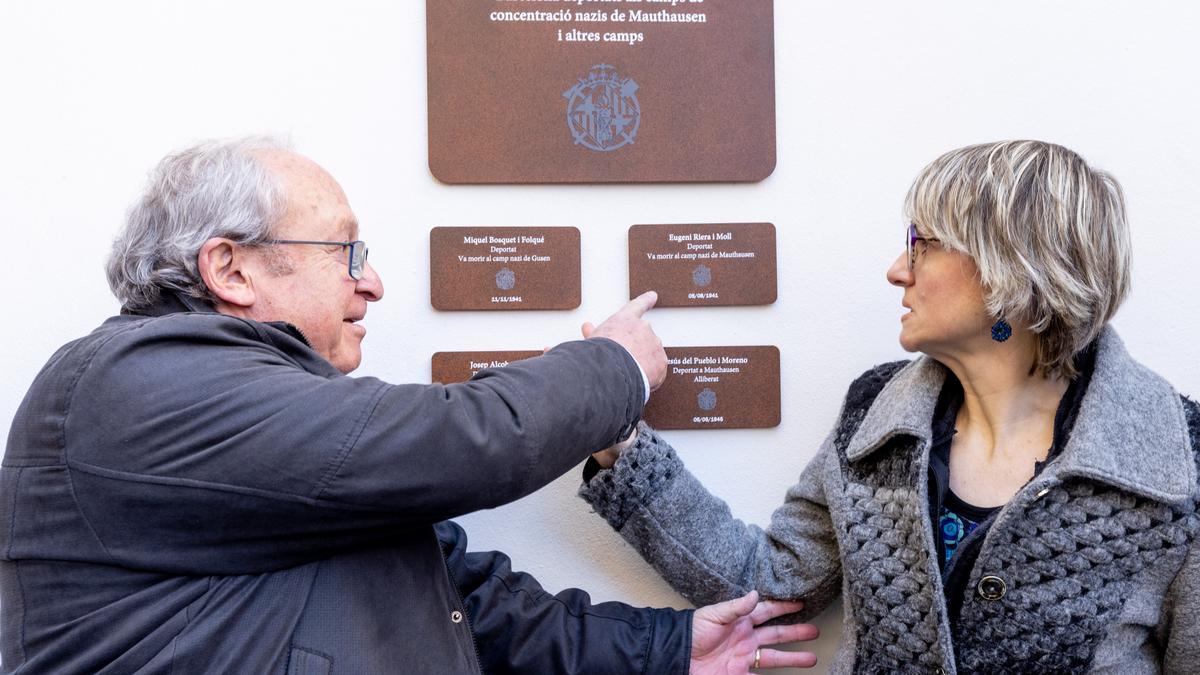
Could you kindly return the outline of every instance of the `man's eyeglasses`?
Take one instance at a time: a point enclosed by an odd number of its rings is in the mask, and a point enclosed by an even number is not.
[[[317,245],[349,247],[350,251],[348,259],[348,275],[355,280],[361,280],[364,274],[368,253],[368,248],[364,241],[359,240],[353,241],[329,241],[272,239],[262,242],[266,244],[294,244]]]
[[[906,246],[908,265],[908,269],[911,273],[915,265],[918,254],[917,242],[931,242],[938,243],[941,241],[936,238],[923,237],[919,235],[915,223],[911,223],[907,226],[906,237]]]

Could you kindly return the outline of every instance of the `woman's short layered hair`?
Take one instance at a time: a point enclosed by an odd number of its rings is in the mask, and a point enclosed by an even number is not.
[[[1112,176],[1089,166],[1078,154],[1062,146],[1038,141],[1018,140],[969,146],[946,153],[924,168],[907,193],[905,213],[924,235],[941,240],[943,246],[969,255],[978,267],[990,315],[1027,327],[1039,338],[1033,369],[1049,376],[1075,377],[1074,356],[1092,342],[1118,309],[1129,291],[1131,247],[1122,188]]]

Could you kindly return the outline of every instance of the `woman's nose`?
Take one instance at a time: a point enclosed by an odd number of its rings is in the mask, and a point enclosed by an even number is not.
[[[886,276],[890,284],[901,287],[905,287],[912,284],[912,273],[908,265],[907,253],[901,253],[892,264],[887,271]]]

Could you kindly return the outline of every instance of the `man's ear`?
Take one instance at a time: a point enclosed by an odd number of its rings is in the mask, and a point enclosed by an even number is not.
[[[222,238],[212,238],[205,242],[199,251],[197,263],[201,277],[210,292],[222,303],[226,304],[235,310],[250,308],[255,302],[256,296],[251,277],[246,252],[230,239]]]

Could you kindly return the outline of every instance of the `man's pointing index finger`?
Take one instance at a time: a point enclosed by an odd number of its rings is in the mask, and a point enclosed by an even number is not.
[[[628,313],[636,318],[640,318],[657,303],[657,293],[654,291],[648,291],[633,299],[622,308],[621,313]]]

